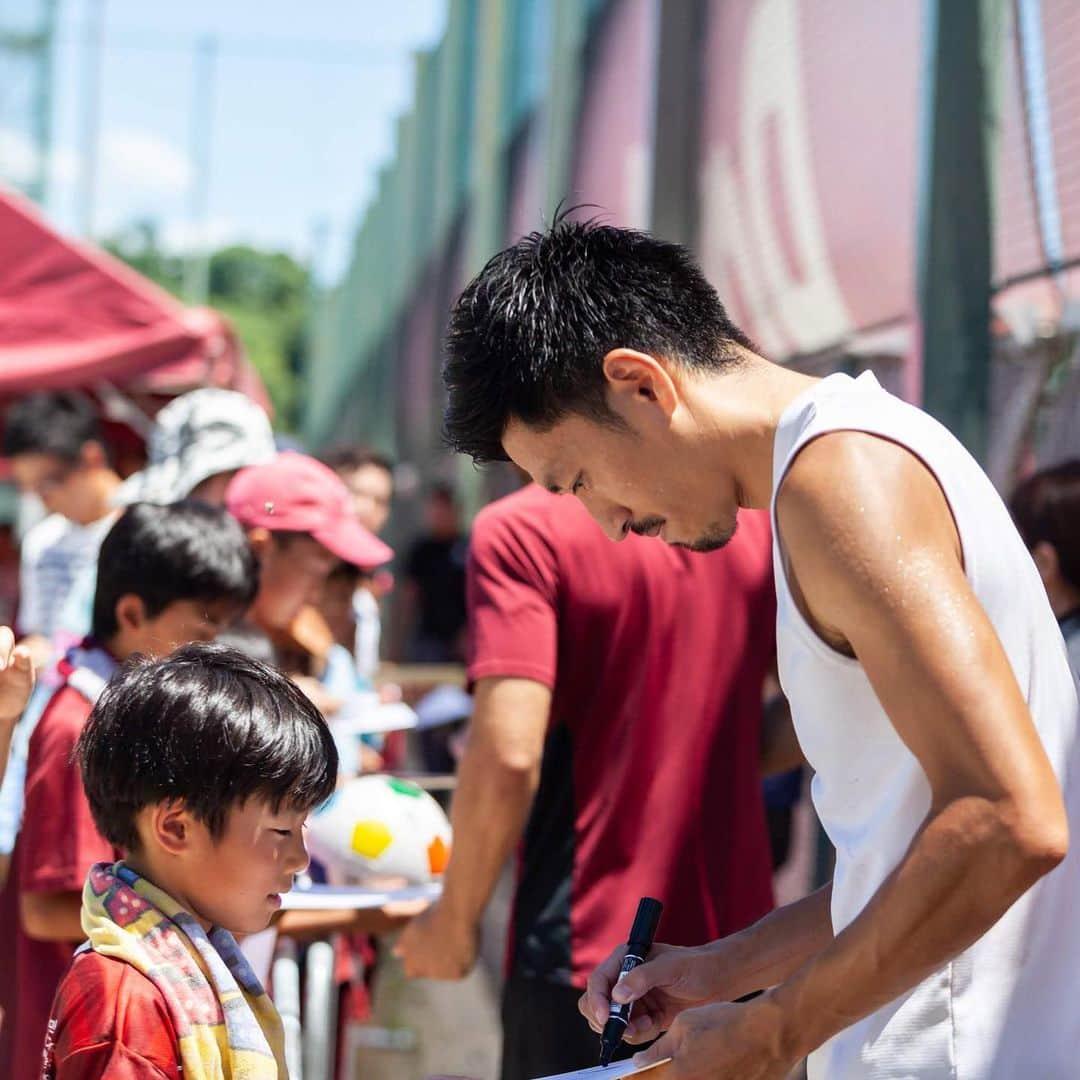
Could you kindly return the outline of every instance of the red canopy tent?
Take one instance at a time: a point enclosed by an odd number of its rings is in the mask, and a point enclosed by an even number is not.
[[[208,308],[187,308],[163,290],[100,249],[68,239],[50,228],[26,199],[0,187],[0,399],[43,389],[79,387],[92,390],[104,383],[136,393],[170,397],[200,386],[217,386],[243,391],[270,411],[267,393],[225,318]]]

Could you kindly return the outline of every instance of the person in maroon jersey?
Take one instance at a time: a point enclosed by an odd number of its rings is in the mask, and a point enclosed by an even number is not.
[[[738,534],[725,551],[704,557],[631,537],[616,549],[580,505],[531,486],[483,510],[474,526],[467,591],[472,647],[468,674],[475,684],[476,706],[452,811],[455,842],[441,901],[405,929],[398,947],[410,975],[459,979],[476,960],[479,920],[507,858],[522,837],[504,996],[503,1080],[521,1080],[595,1064],[599,1043],[580,1018],[577,1001],[591,971],[623,937],[641,895],[664,901],[663,940],[691,944],[731,932],[764,915],[772,907],[771,867],[760,780],[763,687],[774,660],[774,601],[768,515],[743,513]],[[674,666],[691,654],[710,658],[708,663]]]

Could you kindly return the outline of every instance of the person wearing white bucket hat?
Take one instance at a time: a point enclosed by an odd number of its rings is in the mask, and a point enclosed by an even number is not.
[[[223,505],[225,489],[235,473],[245,467],[266,464],[275,458],[276,449],[269,419],[261,407],[241,393],[217,388],[203,388],[178,397],[159,412],[148,445],[148,463],[145,469],[126,480],[117,493],[117,501],[124,506],[139,501],[166,504],[190,497],[216,505]]]

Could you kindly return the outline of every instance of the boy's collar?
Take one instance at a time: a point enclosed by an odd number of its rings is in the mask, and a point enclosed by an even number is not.
[[[106,684],[120,663],[109,651],[89,637],[68,651],[58,665],[58,670],[65,682],[93,704],[97,701]]]

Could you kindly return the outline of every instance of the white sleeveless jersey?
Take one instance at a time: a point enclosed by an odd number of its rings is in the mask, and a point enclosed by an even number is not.
[[[1065,647],[1035,567],[993,485],[957,439],[931,417],[884,391],[869,372],[856,379],[834,374],[802,394],[784,411],[775,438],[773,488],[774,560],[778,605],[778,663],[801,745],[816,774],[812,786],[814,804],[837,855],[832,897],[832,925],[838,934],[858,915],[903,855],[928,813],[931,795],[925,772],[897,735],[859,663],[834,651],[815,634],[792,600],[776,538],[775,495],[793,458],[808,441],[830,431],[855,430],[883,436],[910,450],[934,472],[957,522],[968,579],[1002,642],[1065,796],[1073,840],[1068,858],[1021,899],[981,940],[909,993],[836,1036],[810,1058],[809,1080],[1063,1080],[1080,1077],[1080,750],[1077,746],[1078,704]]]

